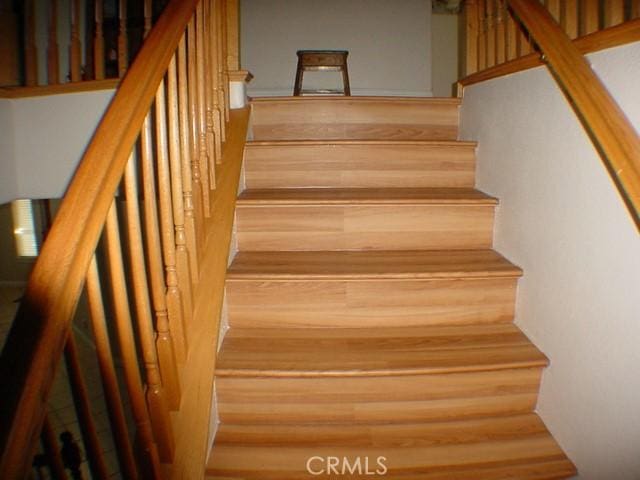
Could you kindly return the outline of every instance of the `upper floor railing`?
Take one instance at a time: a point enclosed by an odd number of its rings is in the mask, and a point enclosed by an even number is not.
[[[466,76],[457,82],[460,96],[466,86],[511,73],[546,64],[569,101],[600,154],[604,164],[627,206],[633,220],[640,229],[640,138],[620,108],[590,66],[584,55],[599,50],[640,40],[640,0],[547,0],[543,3],[536,0],[466,0],[464,7],[465,40],[464,45],[464,61]]]
[[[222,279],[225,272],[212,269],[211,265],[225,265],[231,230],[231,221],[248,119],[248,109],[230,110],[229,77],[243,77],[238,71],[238,6],[236,0],[171,0],[152,29],[120,84],[85,153],[50,228],[0,358],[0,479],[27,478],[39,444],[55,477],[65,478],[64,463],[48,404],[61,371],[65,372],[92,478],[105,479],[113,474],[104,444],[105,432],[115,447],[116,467],[123,478],[203,478],[213,376],[209,365],[209,381],[195,376],[215,357],[216,320],[222,295],[222,285],[214,286],[212,270]],[[92,340],[92,360],[82,357],[73,317],[78,317]],[[98,425],[94,411],[96,397],[106,405],[108,425]],[[97,363],[95,378],[84,373],[85,361]]]
[[[18,86],[55,85],[88,81],[121,78],[140,48],[144,39],[166,5],[168,0],[26,0],[22,2],[4,2],[5,6],[0,8],[0,16],[4,17],[4,25],[13,25],[1,35],[6,48],[16,50],[17,56],[7,59],[6,70],[1,86]]]

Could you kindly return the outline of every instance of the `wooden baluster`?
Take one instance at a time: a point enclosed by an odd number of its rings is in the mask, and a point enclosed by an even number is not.
[[[561,25],[566,34],[572,39],[578,38],[578,0],[563,0],[562,3]]]
[[[624,20],[624,0],[605,0],[604,5],[604,27],[610,27],[622,23]]]
[[[187,345],[183,316],[182,296],[178,286],[178,282],[176,262],[173,207],[171,187],[172,183],[170,172],[165,85],[161,82],[156,98],[156,132],[159,198],[159,205],[162,245],[162,259],[164,260],[166,288],[166,302],[168,310],[170,327],[174,341],[177,358],[182,362],[186,361]]]
[[[126,72],[128,65],[128,43],[127,20],[127,0],[119,0],[119,23],[118,46],[118,65],[119,77],[122,78]]]
[[[176,54],[170,62],[167,76],[168,80],[167,88],[168,102],[169,146],[171,173],[171,190],[173,209],[173,220],[175,231],[175,262],[179,288],[182,295],[183,317],[183,324],[189,326],[193,309],[189,255],[187,243],[187,234],[185,228],[185,211],[182,172],[180,129],[180,117],[178,101],[178,85],[176,61]],[[184,328],[185,341],[188,341],[187,328]]]
[[[209,153],[211,151],[216,163],[220,163],[222,159],[222,145],[220,133],[220,111],[218,103],[218,89],[219,89],[216,66],[217,59],[216,54],[215,38],[211,31],[212,21],[210,9],[211,5],[210,1],[206,0],[199,3],[202,8],[202,23],[204,52],[205,72],[205,84],[209,87],[205,89],[206,104],[207,142]]]
[[[518,45],[519,55],[520,57],[528,54],[532,52],[533,48],[530,37],[529,33],[526,31],[522,25],[519,25]]]
[[[478,0],[479,25],[478,48],[478,71],[481,71],[487,68],[487,53],[486,46],[487,24],[486,9],[485,0]]]
[[[96,479],[105,480],[109,478],[108,472],[91,412],[89,396],[82,375],[77,347],[72,330],[67,339],[64,352],[66,365],[77,416],[81,431],[86,454],[88,459],[92,478]]]
[[[121,474],[128,479],[138,479],[138,474],[128,430],[117,376],[113,361],[113,355],[110,343],[97,263],[94,255],[87,274],[86,285],[88,301],[98,363],[113,436],[120,467]]]
[[[178,76],[179,98],[180,129],[182,172],[185,218],[185,231],[187,247],[189,254],[191,276],[193,284],[197,284],[199,277],[199,254],[196,224],[203,226],[202,194],[200,190],[201,184],[192,180],[192,146],[190,141],[191,135],[189,124],[189,105],[188,90],[187,65],[186,36],[182,36],[178,50]]]
[[[219,103],[223,106],[224,114],[224,120],[221,124],[221,138],[224,143],[226,140],[226,125],[229,121],[230,117],[229,84],[228,72],[224,60],[227,54],[227,43],[226,0],[219,0],[214,3],[219,6],[218,23],[218,29],[221,40],[219,43],[219,59],[218,66],[220,74],[220,99]]]
[[[103,0],[95,0],[95,23],[94,52],[94,75],[96,80],[100,80],[105,78],[105,54],[104,50],[105,46],[104,39],[104,7]]]
[[[239,5],[238,0],[226,0],[227,7],[226,24],[227,52],[227,71],[236,71],[240,69],[239,54]],[[473,42],[475,47],[477,40],[477,6],[474,0],[467,0],[464,7],[466,11],[467,4],[471,3],[470,12],[473,12],[475,21],[474,38]],[[467,34],[469,34],[469,24],[467,21]],[[477,67],[477,62],[473,62],[473,64]],[[472,71],[465,74],[473,73]]]
[[[66,474],[56,434],[52,426],[48,415],[45,415],[41,433],[41,440],[51,473],[54,480],[65,480],[68,478]]]
[[[561,19],[561,4],[560,0],[545,0],[545,5],[550,14],[553,16],[556,22],[560,23]]]
[[[51,85],[59,84],[59,53],[57,33],[58,11],[58,0],[51,0],[49,12],[48,31],[47,60],[47,76],[48,84]]]
[[[496,0],[487,0],[485,1],[487,21],[487,34],[486,39],[487,45],[486,49],[487,53],[487,67],[493,67],[496,63],[496,14],[495,16],[496,8]]]
[[[126,200],[128,241],[135,304],[139,338],[146,375],[147,393],[147,401],[151,422],[161,461],[166,462],[171,462],[174,453],[175,447],[167,399],[162,383],[155,343],[146,270],[144,262],[144,252],[139,212],[137,178],[133,157],[128,163],[125,170],[124,183]]]
[[[201,197],[202,211],[205,217],[210,217],[210,200],[208,174],[206,168],[208,161],[205,148],[202,152],[200,146],[200,119],[198,102],[199,82],[196,65],[198,61],[198,50],[195,18],[192,18],[188,27],[188,80],[189,112],[191,128],[192,156],[193,181],[197,188],[193,189],[201,192]],[[200,238],[200,244],[204,244],[205,237],[204,227],[199,230]],[[204,223],[197,224],[204,226]]]
[[[213,114],[215,119],[214,124],[214,134],[218,140],[220,147],[220,153],[217,159],[218,163],[222,163],[222,145],[226,140],[226,122],[229,120],[226,118],[225,89],[224,80],[220,73],[226,68],[225,57],[221,49],[224,32],[216,30],[216,6],[221,5],[222,1],[209,1],[208,30],[209,44],[211,45],[209,58],[211,63],[209,71],[214,83],[214,88],[212,97],[214,106]]]
[[[595,32],[599,29],[599,0],[580,0],[580,19],[581,23],[580,34],[582,36]]]
[[[122,359],[125,383],[131,403],[131,409],[136,427],[136,440],[135,445],[139,453],[136,457],[139,463],[142,478],[163,478],[157,447],[153,437],[151,422],[145,399],[145,391],[138,366],[136,344],[134,336],[125,275],[116,205],[114,200],[108,214],[105,229],[105,240],[113,300],[114,312],[119,348]],[[147,395],[153,394],[150,388]]]
[[[144,0],[144,38],[148,35],[151,30],[152,26],[152,0]]]
[[[71,0],[71,35],[69,51],[70,65],[70,76],[71,82],[78,82],[82,80],[82,54],[80,36],[81,6],[80,0]]]
[[[180,386],[177,370],[174,337],[170,328],[168,308],[165,297],[166,293],[166,288],[163,277],[163,269],[156,194],[153,150],[151,121],[148,115],[144,122],[141,134],[141,163],[144,204],[144,212],[145,234],[149,279],[151,286],[151,296],[155,318],[155,324],[157,333],[156,346],[163,388],[170,408],[175,411],[179,406],[180,398]]]
[[[479,25],[478,4],[476,0],[468,0],[463,3],[464,27],[465,42],[464,46],[465,50],[464,69],[463,76],[467,76],[478,71],[478,45]],[[231,69],[232,62],[235,62],[234,53],[232,50],[229,54],[229,68]],[[237,47],[237,45],[229,45],[230,51]],[[230,23],[230,28],[234,27],[235,23]],[[237,8],[237,0],[232,0],[236,6]]]
[[[505,62],[506,56],[506,18],[507,14],[506,9],[506,4],[505,0],[497,0],[496,3],[496,63],[501,64]]]
[[[25,41],[25,45],[24,49],[25,55],[24,63],[25,73],[25,82],[26,86],[34,86],[38,84],[38,52],[35,40],[36,29],[35,22],[35,4],[34,0],[26,0],[25,5],[25,23],[24,27]]]
[[[515,60],[518,56],[518,25],[511,13],[507,8],[506,13],[506,18],[507,54],[507,60]]]
[[[197,100],[198,138],[200,166],[202,173],[203,188],[208,189],[214,189],[216,184],[215,167],[215,162],[212,156],[216,153],[208,150],[207,127],[206,115],[207,111],[206,81],[206,73],[205,55],[206,49],[204,35],[204,26],[203,3],[199,2],[196,13],[196,60],[197,86]],[[206,175],[210,176],[206,180]],[[205,185],[206,181],[210,185]],[[206,206],[205,213],[207,213]]]

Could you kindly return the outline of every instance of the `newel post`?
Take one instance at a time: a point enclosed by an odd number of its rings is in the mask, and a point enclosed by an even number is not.
[[[229,89],[229,108],[234,109],[242,108],[247,104],[246,85],[253,77],[248,71],[240,69],[240,54],[239,50],[240,46],[239,11],[239,0],[225,0],[226,3],[224,12],[226,16],[225,20],[226,26],[226,68],[228,73]]]

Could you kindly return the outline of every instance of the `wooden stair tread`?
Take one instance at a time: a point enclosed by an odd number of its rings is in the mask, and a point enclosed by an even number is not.
[[[547,359],[526,337],[518,328],[511,324],[498,325],[476,325],[453,327],[411,327],[364,329],[352,328],[318,328],[314,329],[286,328],[263,329],[257,328],[232,328],[226,335],[220,352],[216,374],[222,376],[330,377],[335,376],[375,376],[450,373],[538,367],[546,366]]]
[[[390,204],[395,205],[402,204],[411,205],[420,204],[443,205],[497,205],[497,200],[484,193],[472,188],[282,188],[278,189],[248,189],[241,193],[238,199],[238,206],[257,205],[323,205],[356,204]]]
[[[477,141],[455,140],[438,140],[402,139],[398,140],[390,139],[386,140],[364,139],[328,139],[326,140],[318,139],[275,140],[248,140],[245,148],[274,147],[299,146],[325,146],[329,145],[342,146],[355,145],[372,146],[393,146],[414,145],[427,147],[432,146],[471,147],[477,147]]]
[[[379,455],[385,457],[384,462],[388,470],[387,477],[414,478],[498,479],[503,478],[533,479],[566,478],[574,474],[576,470],[555,442],[538,416],[531,414],[438,422],[377,425],[247,425],[222,424],[219,428],[213,451],[207,466],[207,474],[252,478],[278,478],[283,479],[306,478],[306,461],[313,456],[325,457],[330,456],[346,457],[353,463],[357,457],[367,457],[374,466]],[[511,476],[501,476],[511,471]],[[346,478],[361,478],[355,475]]]
[[[227,280],[260,279],[284,280],[291,279],[354,279],[379,278],[396,279],[437,279],[507,277],[519,277],[522,272],[520,268],[514,265],[493,250],[418,250],[396,251],[311,251],[239,252],[228,269]]]

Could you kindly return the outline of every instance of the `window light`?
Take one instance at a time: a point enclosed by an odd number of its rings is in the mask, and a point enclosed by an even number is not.
[[[14,231],[14,236],[16,244],[16,249],[18,257],[36,257],[38,254],[38,245],[35,227],[33,205],[31,200],[16,200],[11,203]]]

